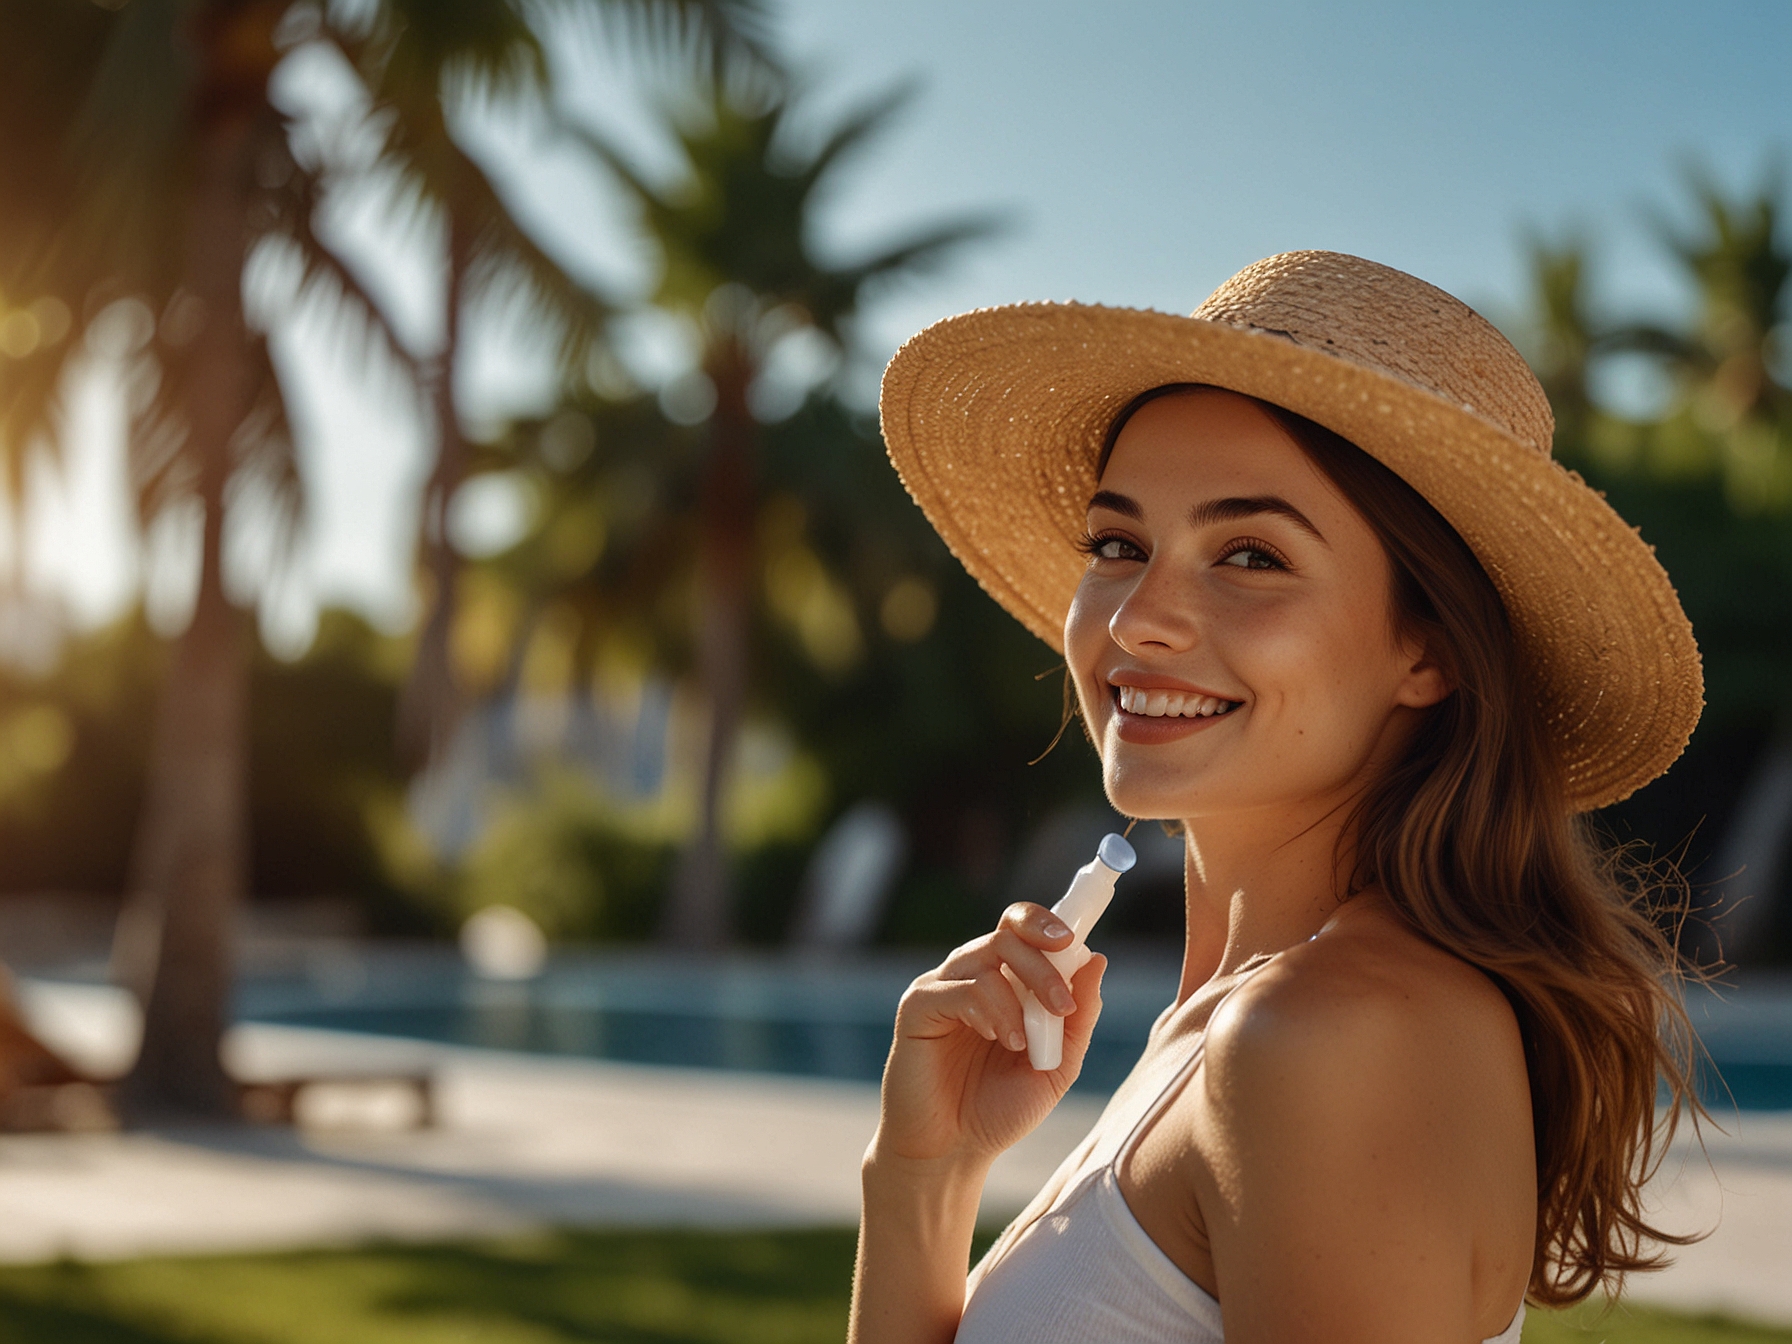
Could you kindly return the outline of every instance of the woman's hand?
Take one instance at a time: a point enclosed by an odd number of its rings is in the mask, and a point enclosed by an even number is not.
[[[1069,929],[1042,906],[1018,903],[1007,910],[995,932],[955,950],[941,966],[916,980],[902,998],[884,1078],[880,1124],[863,1166],[864,1198],[848,1344],[946,1344],[955,1334],[963,1308],[965,1277],[983,1180],[990,1162],[1044,1120],[1079,1072],[1100,1005],[1099,986],[1106,959],[1093,955],[1068,986],[1043,953],[1063,950],[1073,940]],[[1027,1058],[1021,1002],[1004,968],[1065,1021],[1062,1063],[1054,1072],[1034,1072]]]
[[[1044,906],[1019,902],[1006,910],[996,931],[958,948],[937,968],[914,981],[898,1009],[894,1042],[884,1075],[880,1124],[872,1154],[883,1159],[986,1164],[1043,1121],[1078,1075],[1101,1005],[1099,987],[1106,960],[1094,954],[1067,985],[1043,953],[1062,950],[1072,942],[1071,931]],[[1061,1067],[1048,1073],[1033,1070],[1027,1056],[1021,1002],[1003,967],[1066,1023]]]

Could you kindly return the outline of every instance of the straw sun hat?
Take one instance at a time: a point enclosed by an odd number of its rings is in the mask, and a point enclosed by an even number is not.
[[[1085,562],[1077,550],[1103,438],[1116,414],[1140,393],[1170,383],[1210,383],[1302,414],[1358,445],[1406,480],[1458,530],[1499,590],[1561,756],[1571,805],[1585,811],[1622,799],[1663,772],[1681,752],[1701,711],[1703,679],[1691,628],[1653,551],[1594,490],[1550,458],[1554,419],[1542,388],[1515,349],[1484,319],[1453,297],[1400,271],[1335,252],[1295,252],[1259,261],[1227,281],[1189,317],[1070,303],[1027,304],[981,310],[940,321],[905,343],[884,375],[880,410],[888,451],[905,485],[958,559],[998,602],[1056,650]]]

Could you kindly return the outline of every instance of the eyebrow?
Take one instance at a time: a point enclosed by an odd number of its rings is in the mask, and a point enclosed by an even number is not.
[[[1142,521],[1143,511],[1140,505],[1130,497],[1111,490],[1099,490],[1091,498],[1088,506],[1089,510],[1103,508],[1137,521]]]
[[[1227,497],[1209,500],[1191,507],[1187,516],[1189,523],[1196,528],[1268,514],[1283,518],[1305,531],[1324,544],[1329,545],[1323,535],[1303,512],[1278,495],[1244,497]],[[1089,509],[1102,508],[1142,522],[1144,510],[1136,500],[1115,491],[1099,490],[1090,498]]]

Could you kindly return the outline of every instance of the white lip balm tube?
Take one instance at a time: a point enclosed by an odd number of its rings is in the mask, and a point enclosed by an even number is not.
[[[1124,837],[1112,832],[1101,841],[1096,859],[1077,871],[1063,897],[1051,909],[1072,931],[1073,941],[1063,950],[1043,953],[1067,982],[1092,957],[1084,941],[1111,901],[1117,878],[1136,864],[1136,853]],[[1036,1071],[1050,1071],[1059,1067],[1062,1057],[1064,1019],[1050,1012],[1005,964],[1001,970],[1016,990],[1023,1009],[1029,1061]]]

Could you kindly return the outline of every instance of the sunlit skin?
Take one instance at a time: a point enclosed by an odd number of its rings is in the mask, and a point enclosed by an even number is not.
[[[1201,390],[1147,402],[1123,428],[1088,511],[1090,562],[1066,621],[1066,656],[1115,808],[1132,816],[1181,820],[1187,839],[1187,932],[1179,1000],[1154,1031],[1145,1056],[1184,1058],[1205,1033],[1205,1062],[1122,1164],[1121,1187],[1140,1224],[1182,1272],[1220,1299],[1228,1343],[1481,1341],[1503,1331],[1529,1276],[1535,1209],[1528,1083],[1516,1023],[1502,995],[1481,973],[1416,937],[1375,889],[1344,898],[1339,862],[1351,805],[1430,708],[1452,691],[1443,667],[1392,627],[1389,564],[1372,530],[1270,415],[1242,396]],[[865,1209],[852,1338],[862,1344],[950,1340],[960,1314],[966,1251],[988,1162],[1034,1127],[1073,1080],[1099,1007],[1099,956],[1065,989],[1039,952],[1068,942],[1041,904],[1012,906],[996,932],[960,948],[905,995],[885,1079],[882,1121],[865,1163]],[[998,970],[1003,963],[1067,1018],[1064,1068],[1033,1075],[1021,1049],[1019,1003]],[[1158,718],[1121,708],[1122,688],[1210,697],[1232,707],[1209,717]]]

